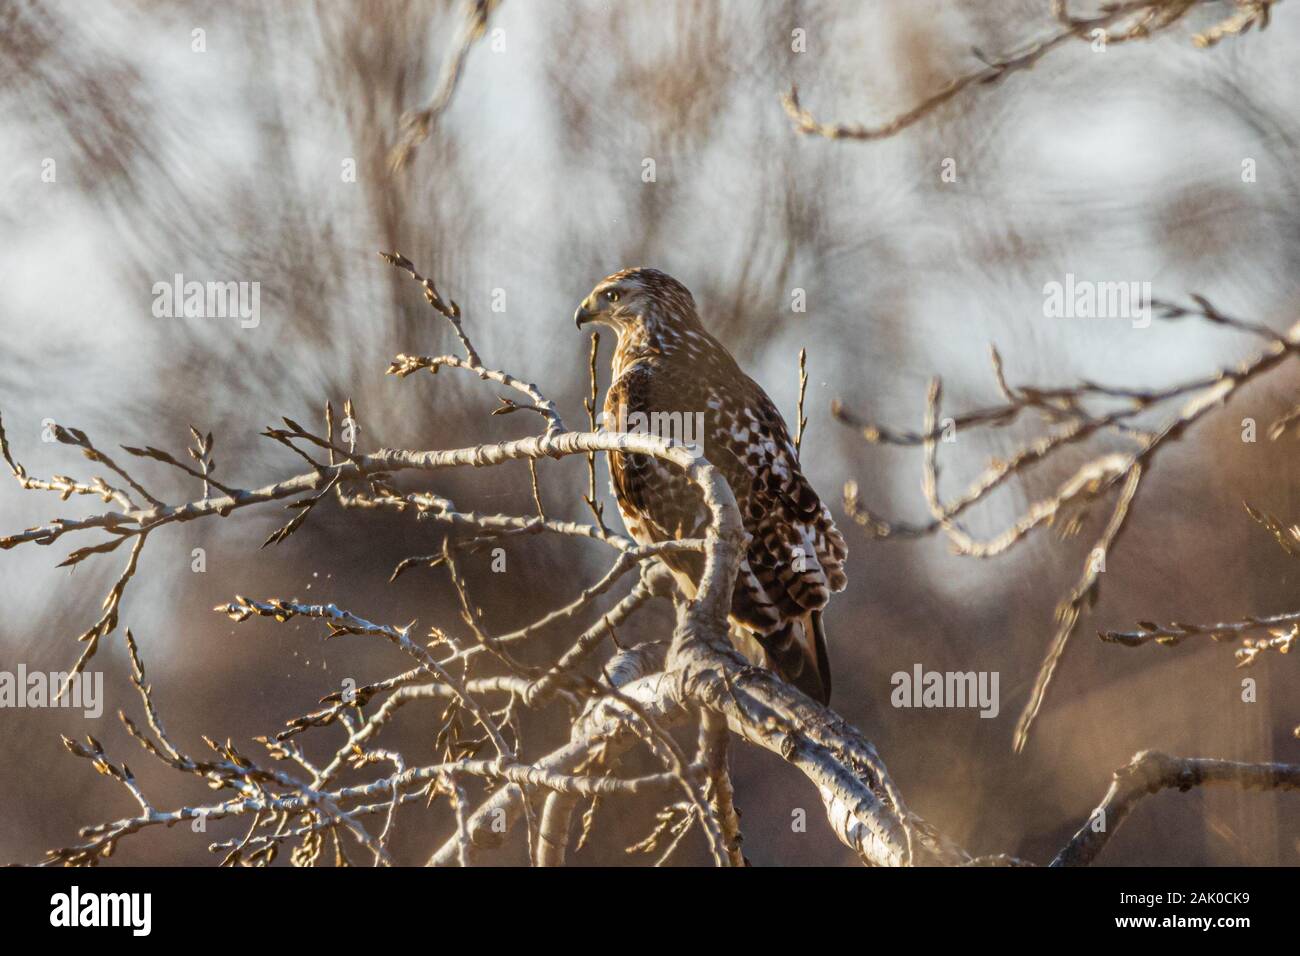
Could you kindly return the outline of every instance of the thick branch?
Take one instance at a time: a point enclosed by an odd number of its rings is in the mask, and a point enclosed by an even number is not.
[[[1165,789],[1176,789],[1185,793],[1194,787],[1213,785],[1230,785],[1248,789],[1273,790],[1300,790],[1300,765],[1272,763],[1248,763],[1202,758],[1177,758],[1153,751],[1143,751],[1134,756],[1128,765],[1116,771],[1106,796],[1090,817],[1052,862],[1051,866],[1073,866],[1086,865],[1092,862],[1142,798]]]

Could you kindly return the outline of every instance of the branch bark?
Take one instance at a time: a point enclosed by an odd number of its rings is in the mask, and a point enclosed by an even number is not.
[[[1111,785],[1101,803],[1050,864],[1055,867],[1088,865],[1093,862],[1138,803],[1145,797],[1165,789],[1177,789],[1182,793],[1199,786],[1228,785],[1248,789],[1271,790],[1300,790],[1300,766],[1276,763],[1249,763],[1203,758],[1178,758],[1154,751],[1141,751],[1127,765],[1114,773]]]

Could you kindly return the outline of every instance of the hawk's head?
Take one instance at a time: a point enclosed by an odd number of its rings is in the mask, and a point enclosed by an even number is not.
[[[585,324],[593,322],[608,326],[618,333],[621,340],[626,336],[654,338],[688,329],[701,329],[693,298],[685,286],[665,273],[651,268],[634,268],[620,271],[602,280],[582,302],[575,313],[575,323],[580,328]]]

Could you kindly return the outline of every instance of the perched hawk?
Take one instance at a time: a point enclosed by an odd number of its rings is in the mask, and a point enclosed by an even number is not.
[[[749,658],[772,669],[813,698],[827,702],[831,683],[822,614],[832,592],[844,590],[846,546],[828,511],[801,472],[797,454],[781,415],[764,390],[744,373],[730,353],[702,325],[689,290],[658,270],[637,268],[618,272],[599,283],[574,314],[578,327],[592,321],[613,328],[618,338],[604,410],[606,427],[645,430],[692,445],[721,470],[732,488],[750,541],[739,570],[731,605],[732,639]],[[640,544],[703,535],[710,519],[699,491],[678,469],[647,455],[609,454],[613,490],[628,533]],[[703,556],[695,552],[663,556],[689,595],[693,595],[703,569]]]

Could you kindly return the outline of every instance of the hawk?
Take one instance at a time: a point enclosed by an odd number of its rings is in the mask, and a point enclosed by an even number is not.
[[[782,416],[764,390],[743,371],[728,350],[703,327],[690,291],[672,277],[655,269],[637,268],[619,271],[600,282],[575,311],[575,324],[603,324],[618,333],[611,382],[604,404],[605,427],[653,427],[657,435],[691,444],[722,472],[734,493],[749,540],[736,579],[731,608],[732,639],[740,651],[824,704],[829,700],[831,681],[822,614],[832,592],[844,590],[846,546],[829,512],[800,470],[799,458]],[[649,455],[609,453],[612,490],[628,533],[640,544],[704,535],[710,519],[699,489],[678,469]],[[703,555],[686,552],[662,555],[689,597],[694,595],[703,567]],[[662,434],[665,424],[677,433]]]

